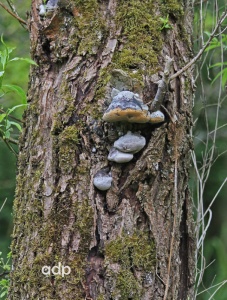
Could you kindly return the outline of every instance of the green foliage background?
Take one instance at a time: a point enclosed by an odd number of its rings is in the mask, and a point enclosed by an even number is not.
[[[220,47],[204,53],[203,58],[197,64],[197,71],[200,71],[201,76],[197,79],[196,86],[196,92],[194,112],[194,119],[199,118],[194,128],[194,143],[198,162],[202,160],[205,149],[204,141],[206,140],[207,130],[207,126],[209,129],[209,144],[212,145],[214,134],[212,131],[215,127],[216,107],[219,91],[221,85],[220,78],[216,81],[212,82],[220,70],[220,68],[210,68],[212,65],[221,61],[222,55]],[[212,207],[213,217],[206,237],[204,253],[206,258],[206,265],[212,264],[206,269],[203,282],[200,291],[210,288],[210,287],[227,279],[227,221],[226,217],[227,205],[226,199],[227,191],[227,185],[226,183],[218,196]],[[210,175],[205,188],[204,201],[204,207],[207,208],[227,175],[227,153],[219,155],[227,150],[226,135],[226,126],[218,130],[214,158],[218,158],[212,167]],[[203,5],[206,10],[206,15],[204,9],[204,32],[210,32],[212,32],[217,11],[216,2],[209,1]],[[214,297],[210,298],[216,288],[212,288],[196,297],[199,300],[206,300],[210,299],[223,300],[227,299],[227,283],[217,293]],[[227,106],[226,87],[222,91],[221,98],[223,101],[220,110],[218,126],[226,125],[227,115]],[[195,25],[194,40],[195,52],[198,52],[200,35],[198,31],[199,17],[199,4],[195,9]],[[227,44],[226,40],[227,34],[227,29],[223,33],[225,37],[224,43],[223,61],[227,62]],[[224,0],[218,1],[219,9],[223,12],[227,5]],[[195,178],[195,174],[192,170],[192,190],[194,190]],[[208,39],[208,37],[205,33],[203,38]],[[201,63],[206,56],[205,64]],[[227,19],[224,24],[227,25]]]
[[[16,159],[13,153],[11,153],[4,143],[0,140],[0,207],[6,197],[7,201],[3,209],[0,214],[0,249],[3,253],[4,258],[9,251],[10,241],[10,237],[12,230],[12,205],[14,196],[16,172]],[[16,48],[12,54],[19,57],[29,57],[29,33],[20,25],[18,21],[11,16],[0,6],[0,36],[2,34],[7,45]],[[27,90],[29,68],[28,64],[22,61],[18,61],[13,63],[11,68],[10,64],[6,74],[5,84],[15,84],[21,87],[25,90]],[[12,93],[7,96],[0,99],[0,106],[5,108],[20,104],[18,97]],[[26,19],[26,11],[29,10],[30,1],[26,0],[25,1],[19,0],[15,4],[19,15],[24,19]],[[22,113],[22,109],[15,111],[15,117],[21,118]],[[4,3],[7,6],[6,0]]]
[[[210,287],[211,285],[227,279],[227,219],[226,217],[227,205],[226,197],[227,193],[227,185],[225,185],[216,200],[212,208],[213,214],[212,222],[206,239],[205,250],[207,265],[213,261],[205,273],[204,282],[204,288]],[[220,61],[220,51],[216,49],[209,53],[206,64],[201,67],[202,80],[197,80],[197,90],[195,99],[194,118],[200,117],[194,129],[195,141],[195,146],[198,160],[202,159],[202,154],[204,150],[204,145],[201,141],[207,135],[206,128],[204,103],[207,107],[208,121],[210,128],[213,128],[215,117],[215,105],[217,98],[219,88],[218,81],[211,85],[212,79],[216,76],[219,70],[218,68],[213,68],[208,70],[207,64],[213,64]],[[6,197],[8,200],[3,210],[0,214],[0,249],[5,257],[9,250],[10,240],[10,235],[12,231],[12,206],[15,188],[16,166],[16,160],[14,156],[2,142],[0,142],[0,207]],[[15,56],[29,57],[29,34],[18,22],[0,7],[0,34],[3,34],[5,42],[10,46],[16,47]],[[218,159],[214,165],[206,187],[205,198],[205,207],[207,207],[226,176],[227,162],[227,155],[225,154]],[[18,62],[13,64],[13,68],[10,68],[7,77],[7,83],[16,84],[27,90],[29,65],[24,62]],[[216,148],[216,157],[221,153],[226,150],[226,129],[224,126],[218,133],[218,138]],[[214,4],[208,1],[208,7],[205,25],[205,29],[211,32],[214,18]],[[15,4],[18,12],[21,17],[26,20],[26,13],[29,9],[30,1],[26,0],[18,0]],[[18,104],[17,96],[12,94],[0,103],[0,106],[7,107]],[[226,123],[227,118],[227,105],[225,100],[222,105],[219,126]],[[227,284],[211,299],[222,300],[227,299]],[[198,300],[208,300],[213,291],[212,289],[198,296]],[[192,192],[193,193],[195,181],[195,175],[192,170],[191,180]],[[199,40],[199,33],[195,30],[194,40]],[[219,7],[226,5],[224,0],[219,0]],[[224,61],[227,61],[227,51],[224,51]],[[195,17],[195,22],[200,18],[197,11]],[[17,111],[17,117],[21,117],[22,111]],[[227,92],[223,90],[223,98]],[[197,51],[196,47],[197,43],[195,42],[195,51]],[[201,96],[203,90],[204,97]]]

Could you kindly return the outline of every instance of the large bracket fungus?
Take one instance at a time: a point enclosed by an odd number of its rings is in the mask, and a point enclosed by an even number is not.
[[[139,95],[134,93],[130,91],[119,91],[117,95],[113,97],[112,101],[108,108],[105,112],[103,116],[103,120],[109,122],[113,122],[124,121],[132,123],[159,123],[164,121],[164,115],[161,111],[157,111],[152,113],[150,113],[147,105],[143,103]]]
[[[123,86],[121,86],[121,92],[114,87],[111,94],[112,101],[107,109],[104,113],[103,120],[109,122],[115,122],[122,121],[120,122],[141,123],[162,123],[165,119],[164,114],[159,110],[162,104],[166,93],[168,89],[170,71],[173,61],[170,57],[166,56],[166,62],[163,74],[163,78],[158,82],[158,89],[154,99],[145,105],[139,95],[128,90],[130,89],[129,79],[124,72],[119,72],[119,70],[116,70],[117,75],[121,74],[119,75],[122,80],[127,80],[123,82],[121,83],[126,85],[123,91]],[[119,82],[115,82],[119,87]],[[134,89],[131,84],[132,90]]]

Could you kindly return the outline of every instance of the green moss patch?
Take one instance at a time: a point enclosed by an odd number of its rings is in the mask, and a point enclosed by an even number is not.
[[[110,263],[119,263],[125,268],[131,268],[131,267],[147,271],[151,270],[152,266],[154,266],[155,262],[155,247],[153,242],[148,238],[147,234],[142,232],[132,234],[134,235],[130,236],[126,235],[108,243],[105,248],[105,254],[106,260]]]
[[[162,47],[162,41],[159,28],[160,28],[160,22],[159,17],[156,12],[157,7],[154,6],[154,1],[152,0],[139,1],[139,0],[126,1],[121,0],[118,4],[116,20],[120,27],[122,25],[122,38],[119,42],[122,49],[116,52],[113,62],[117,61],[117,68],[126,69],[137,69],[141,72],[153,73],[157,70],[158,64],[158,55]]]

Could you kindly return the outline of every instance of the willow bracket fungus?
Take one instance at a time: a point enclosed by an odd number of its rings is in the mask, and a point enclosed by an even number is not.
[[[47,15],[48,13],[49,12],[50,12],[54,10],[58,7],[58,0],[50,0],[45,4],[43,4],[39,6],[39,15],[42,17]]]
[[[108,160],[111,161],[118,163],[126,163],[133,159],[133,154],[131,153],[125,153],[120,151],[116,148],[115,147],[111,147],[108,157]]]
[[[139,95],[134,93],[130,91],[118,91],[117,95],[114,96],[111,103],[108,108],[105,112],[103,116],[103,120],[109,122],[113,122],[124,121],[132,123],[159,123],[164,121],[164,115],[161,111],[157,111],[150,113],[147,105],[143,103]],[[115,93],[116,95],[116,88]]]
[[[119,139],[114,142],[114,147],[118,149],[119,151],[127,153],[131,153],[133,154],[138,152],[144,147],[146,143],[146,139],[138,133],[133,133],[130,131],[128,131],[125,135],[120,137]]]
[[[114,88],[111,94],[112,102],[104,113],[103,120],[109,122],[113,122],[124,121],[132,123],[162,123],[165,119],[164,114],[160,110],[161,105],[163,101],[168,88],[169,81],[170,77],[170,71],[173,61],[170,57],[166,56],[166,61],[162,79],[158,83],[158,89],[154,99],[145,105],[139,95],[128,90],[120,91]]]
[[[112,179],[111,173],[108,168],[104,168],[100,170],[95,174],[93,181],[93,185],[94,184],[96,188],[102,191],[106,191],[107,190],[111,187]]]

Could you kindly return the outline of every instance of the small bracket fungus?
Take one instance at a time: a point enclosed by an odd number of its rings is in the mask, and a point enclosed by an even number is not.
[[[54,10],[58,7],[58,0],[49,0],[45,5],[43,4],[39,6],[39,15],[42,17],[46,16],[48,13],[49,12],[50,12]]]
[[[117,163],[126,163],[133,159],[133,154],[129,153],[125,153],[120,151],[114,147],[113,146],[110,150],[108,157],[109,162],[110,161],[113,161]]]
[[[160,123],[164,121],[165,120],[165,116],[164,115],[161,111],[157,110],[159,111],[152,112],[150,115],[150,122],[153,123]]]
[[[43,5],[43,4],[39,6],[39,15],[41,16],[45,16],[46,14],[46,5]]]
[[[58,0],[49,0],[46,5],[47,10],[50,11],[56,9],[58,5]]]
[[[130,131],[128,131],[127,134],[121,137],[117,140],[114,143],[114,147],[123,152],[130,153],[132,153],[133,154],[138,152],[145,146],[146,142],[145,138],[139,134],[137,133],[133,133]]]
[[[112,122],[125,121],[133,123],[145,123],[149,122],[150,118],[150,115],[148,111],[148,106],[144,104],[137,94],[132,93],[134,92],[126,91],[122,91],[117,94],[117,95],[113,97],[113,99],[111,103],[106,111],[103,116],[103,120],[108,122]],[[115,89],[114,94],[116,94],[116,90]]]
[[[105,168],[100,170],[95,174],[94,178],[93,183],[96,188],[102,191],[108,190],[111,186],[112,181],[112,177],[110,172],[108,172],[107,168]]]

